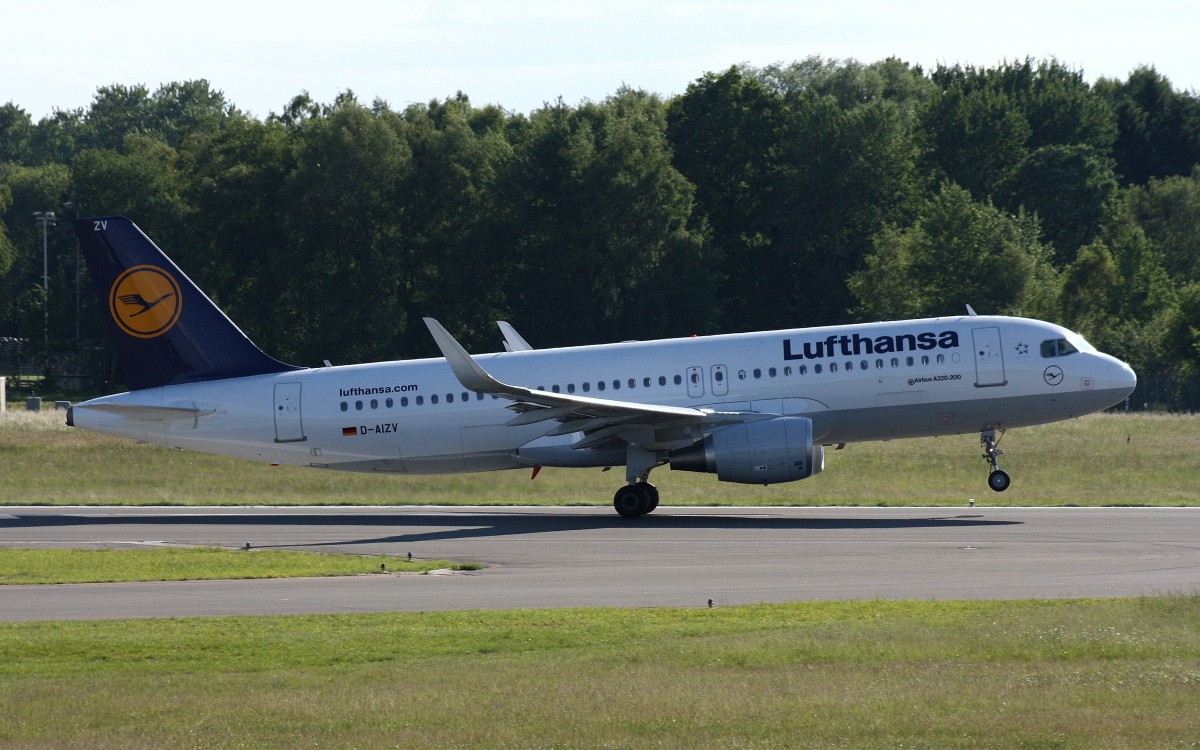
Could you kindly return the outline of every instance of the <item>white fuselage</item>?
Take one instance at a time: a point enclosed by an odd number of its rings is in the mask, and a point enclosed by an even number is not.
[[[975,432],[1051,422],[1104,409],[1127,397],[1136,379],[1127,365],[1094,349],[1074,333],[1053,324],[1011,317],[966,316],[488,354],[474,359],[503,383],[602,399],[810,417],[815,439],[826,444]],[[443,473],[504,469],[530,465],[598,466],[624,463],[620,451],[570,450],[578,435],[543,438],[556,421],[509,427],[511,400],[466,391],[443,358],[311,369],[141,390],[95,399],[74,407],[75,426],[167,446],[292,465],[360,471]],[[102,408],[106,404],[192,409],[177,416]]]

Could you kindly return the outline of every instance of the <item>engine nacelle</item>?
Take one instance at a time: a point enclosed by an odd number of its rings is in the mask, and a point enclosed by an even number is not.
[[[805,417],[778,417],[772,419],[720,427],[692,446],[671,452],[668,457],[672,470],[716,473],[720,481],[763,485],[803,479],[823,471],[824,453],[822,445],[814,445],[812,421]]]

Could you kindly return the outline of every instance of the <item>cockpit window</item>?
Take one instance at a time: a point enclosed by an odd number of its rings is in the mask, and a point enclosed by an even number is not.
[[[1052,339],[1043,341],[1040,347],[1042,358],[1048,358],[1068,355],[1079,351],[1071,342],[1065,339]]]

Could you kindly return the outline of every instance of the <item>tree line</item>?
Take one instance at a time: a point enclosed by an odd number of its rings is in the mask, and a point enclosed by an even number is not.
[[[477,352],[499,348],[495,319],[510,319],[536,347],[961,313],[969,303],[979,312],[1026,315],[1063,323],[1146,374],[1193,378],[1200,372],[1200,102],[1150,66],[1092,84],[1061,61],[1028,59],[988,68],[940,66],[930,72],[893,58],[873,63],[810,58],[789,65],[739,66],[703,75],[671,100],[624,86],[600,102],[549,103],[529,114],[473,105],[465,94],[395,110],[381,99],[364,105],[349,90],[327,104],[302,93],[263,120],[248,116],[205,81],[98,88],[90,107],[58,111],[36,122],[13,101],[0,108],[0,336],[23,338],[37,352],[47,330],[54,364],[82,355],[96,380],[117,379],[87,275],[76,313],[76,249],[69,218],[123,213],[135,220],[266,352],[295,364],[343,363],[435,355],[420,317],[435,315]],[[33,218],[36,211],[55,211],[60,224],[47,227],[49,297],[43,287],[42,227]]]

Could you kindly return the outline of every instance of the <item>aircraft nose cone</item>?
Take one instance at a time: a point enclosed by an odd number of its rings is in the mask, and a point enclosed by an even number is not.
[[[1114,357],[1103,355],[1109,360],[1104,370],[1103,381],[1103,387],[1121,399],[1128,397],[1136,387],[1137,381],[1137,376],[1130,366],[1124,362]]]

